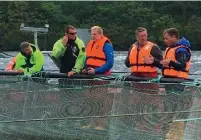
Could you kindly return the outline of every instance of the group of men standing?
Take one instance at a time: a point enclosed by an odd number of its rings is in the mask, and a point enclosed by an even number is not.
[[[188,78],[190,66],[191,54],[190,44],[188,40],[184,38],[184,37],[180,39],[179,33],[176,28],[172,28],[166,29],[163,33],[164,40],[167,46],[163,56],[161,50],[156,44],[152,42],[147,40],[148,33],[146,29],[142,27],[138,27],[135,33],[137,41],[133,45],[132,44],[125,61],[125,65],[130,68],[131,74],[138,77],[157,77],[158,73],[157,68],[162,69],[162,73],[164,77],[184,78],[184,79]],[[65,35],[54,44],[52,52],[52,57],[60,61],[60,72],[68,74],[69,77],[77,73],[92,74],[101,74],[110,75],[114,62],[114,53],[113,46],[111,42],[108,38],[104,36],[102,27],[96,26],[91,27],[91,39],[85,48],[84,42],[76,35],[76,28],[70,25],[65,28]],[[22,42],[20,46],[21,52],[11,61],[7,67],[7,70],[14,70],[31,74],[43,70],[44,61],[44,57],[42,53],[33,45],[27,42]]]
[[[158,75],[157,67],[162,69],[162,73],[164,77],[188,78],[188,75],[190,67],[190,62],[191,54],[190,45],[189,41],[184,38],[180,39],[178,30],[174,28],[170,28],[165,30],[163,34],[164,40],[167,46],[168,46],[163,56],[160,49],[156,44],[149,41],[147,39],[148,34],[146,29],[142,27],[138,27],[136,31],[136,41],[131,47],[128,53],[128,55],[125,61],[125,65],[130,68],[131,72],[133,76],[142,77],[157,77]],[[108,38],[103,35],[103,30],[99,26],[95,26],[91,28],[91,38],[85,50],[84,42],[76,36],[76,29],[72,26],[67,26],[64,37],[56,42],[53,47],[52,56],[55,58],[60,58],[61,65],[60,70],[61,73],[67,73],[69,77],[76,73],[99,74],[103,74],[110,75],[112,71],[110,71],[113,66],[114,62],[114,54],[113,47],[111,42]]]
[[[163,55],[160,48],[156,44],[152,42],[147,40],[148,34],[146,28],[140,27],[135,31],[136,39],[137,41],[133,44],[131,46],[127,56],[125,60],[125,64],[130,70],[132,75],[138,77],[152,77],[154,78],[158,76],[158,72],[157,68],[162,69],[162,75],[165,77],[178,78],[187,79],[189,74],[191,57],[191,46],[188,40],[184,38],[184,37],[180,39],[179,32],[176,28],[171,28],[164,30],[163,34],[164,42],[166,43],[167,47]],[[112,43],[104,34],[102,28],[98,26],[93,26],[91,29],[91,39],[85,48],[84,42],[76,35],[76,28],[70,25],[65,28],[65,35],[55,43],[53,47],[52,54],[53,59],[60,61],[60,72],[65,73],[70,77],[75,74],[79,73],[88,74],[100,74],[111,75],[111,69],[114,63],[114,51]],[[42,53],[33,45],[28,42],[22,42],[20,46],[21,52],[8,64],[7,69],[9,71],[15,71],[24,72],[24,74],[31,74],[36,72],[43,71],[44,57]],[[97,128],[102,129],[100,126]]]
[[[180,39],[178,30],[174,28],[170,28],[165,30],[163,34],[164,40],[167,46],[168,46],[163,56],[160,49],[156,44],[149,41],[147,39],[148,34],[146,29],[142,27],[138,27],[135,33],[137,41],[132,45],[129,51],[125,61],[125,65],[130,68],[131,72],[133,76],[142,77],[157,77],[158,73],[157,68],[162,69],[163,76],[167,77],[184,78],[184,79],[188,78],[188,75],[190,67],[190,62],[191,54],[190,45],[189,41],[184,38]],[[110,75],[112,71],[110,71],[113,66],[114,62],[114,54],[113,47],[111,42],[108,38],[103,35],[103,30],[99,26],[95,26],[91,28],[91,38],[85,50],[84,42],[76,36],[76,29],[72,26],[67,26],[65,32],[65,36],[54,44],[52,55],[55,59],[60,57],[60,65],[61,63],[60,72],[63,73],[67,73],[69,77],[76,73],[103,74]]]

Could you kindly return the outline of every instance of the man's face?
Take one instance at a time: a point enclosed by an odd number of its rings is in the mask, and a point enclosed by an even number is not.
[[[91,30],[91,39],[95,41],[99,40],[102,36],[102,34],[101,34],[96,30]]]
[[[171,36],[167,33],[165,33],[164,36],[164,41],[168,47],[171,47],[175,42],[176,38],[173,34],[173,36]]]
[[[145,45],[147,41],[147,31],[141,31],[143,32],[139,32],[136,36],[136,38],[140,45]]]
[[[67,34],[68,38],[72,40],[74,40],[76,36],[76,30],[72,29],[69,29],[68,33]]]
[[[24,49],[24,53],[27,55],[31,55],[32,53],[32,49],[30,45]]]

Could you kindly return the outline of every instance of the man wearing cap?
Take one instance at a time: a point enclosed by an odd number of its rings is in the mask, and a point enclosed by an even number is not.
[[[69,77],[76,73],[79,73],[83,67],[85,61],[86,55],[84,42],[79,38],[76,35],[76,30],[74,26],[68,25],[69,26],[65,27],[65,33],[64,37],[60,39],[54,44],[52,52],[52,56],[55,60],[59,60],[60,62],[60,68],[59,68],[61,73],[65,73],[68,74]]]
[[[16,62],[15,63],[14,70],[21,72],[24,72],[24,74],[30,74],[41,71],[43,70],[44,60],[44,55],[33,45],[27,42],[22,42],[20,46],[21,52],[17,54],[17,56],[15,58]]]

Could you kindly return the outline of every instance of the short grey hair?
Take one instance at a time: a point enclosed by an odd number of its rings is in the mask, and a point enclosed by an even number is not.
[[[138,27],[135,32],[135,33],[137,37],[138,33],[145,31],[147,32],[147,29],[143,27]]]
[[[103,29],[101,27],[97,26],[93,26],[91,29],[92,30],[90,31],[95,30],[100,34],[103,34]]]
[[[20,48],[22,51],[30,45],[29,42],[23,42],[20,44]]]

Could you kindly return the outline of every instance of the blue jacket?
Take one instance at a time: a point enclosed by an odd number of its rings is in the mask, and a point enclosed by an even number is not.
[[[95,73],[97,74],[104,73],[111,69],[113,67],[114,61],[114,51],[112,45],[110,43],[106,43],[103,48],[104,53],[105,51],[106,59],[106,63],[102,66],[98,68],[95,68]]]
[[[178,62],[175,62],[171,60],[169,64],[169,66],[174,67],[174,69],[179,70],[185,70],[186,64],[190,59],[191,58],[191,54],[189,50],[187,48],[181,47],[182,48],[178,48],[175,53],[175,57]],[[182,45],[186,47],[190,48],[191,46],[189,41],[183,37],[182,39],[181,39],[171,47],[174,47]]]
[[[186,38],[182,37],[182,39],[181,39],[176,43],[172,46],[174,47],[182,45],[189,48],[191,47],[190,43]],[[190,55],[191,57],[190,51],[189,53],[188,49],[184,48],[180,48],[176,50],[176,55],[180,52],[185,52],[189,58]]]

